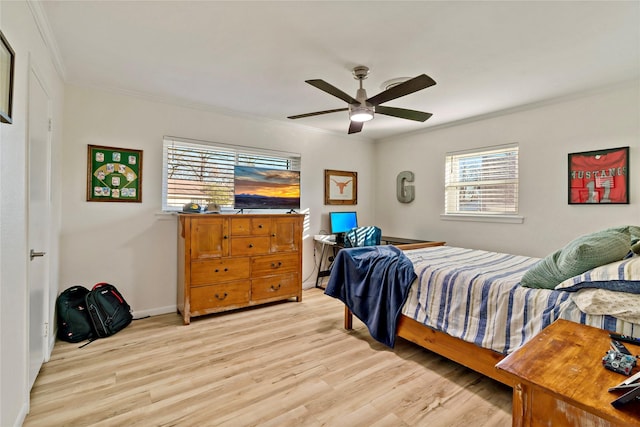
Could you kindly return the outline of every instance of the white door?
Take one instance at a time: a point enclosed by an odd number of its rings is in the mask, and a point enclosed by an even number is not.
[[[46,324],[48,317],[49,274],[48,239],[50,208],[50,102],[48,94],[33,67],[30,67],[29,80],[28,129],[28,240],[30,252],[29,273],[29,386],[31,388],[45,359],[48,325]]]

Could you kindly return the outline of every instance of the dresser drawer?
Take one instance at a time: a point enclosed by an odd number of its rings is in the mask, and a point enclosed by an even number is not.
[[[278,254],[251,258],[251,271],[252,277],[261,276],[273,275],[293,272],[297,272],[299,268],[299,253],[289,253],[287,254]]]
[[[270,218],[231,218],[231,236],[247,236],[251,235],[256,236],[268,236],[270,233]]]
[[[215,311],[215,308],[233,306],[246,306],[249,302],[250,280],[232,282],[223,284],[195,287],[191,289],[191,303],[190,310],[194,315],[201,314],[208,310]]]
[[[298,274],[289,274],[285,275],[271,276],[259,279],[255,279],[251,281],[251,297],[252,301],[276,298],[289,295],[292,296],[297,295],[301,287]]]
[[[191,261],[191,285],[194,286],[212,284],[227,281],[249,278],[250,266],[249,258],[236,258],[234,259],[220,259],[197,261]]]
[[[231,240],[231,256],[245,256],[267,254],[269,253],[270,243],[270,238],[267,236],[251,236],[247,237],[233,237]]]

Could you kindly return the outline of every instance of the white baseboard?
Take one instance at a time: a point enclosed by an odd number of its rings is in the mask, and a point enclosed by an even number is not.
[[[171,306],[159,307],[146,310],[137,310],[132,312],[134,319],[138,319],[158,315],[172,313],[177,313],[177,308],[176,304]]]
[[[45,361],[45,363],[49,361],[55,345],[57,337],[57,325],[52,332],[52,333],[49,338],[48,343],[48,347],[47,352],[45,355],[44,363]]]
[[[22,406],[21,410],[20,411],[17,415],[15,422],[13,425],[16,427],[20,427],[23,425],[27,415],[29,411],[29,403],[27,400]],[[29,399],[29,394],[27,394],[27,399]]]

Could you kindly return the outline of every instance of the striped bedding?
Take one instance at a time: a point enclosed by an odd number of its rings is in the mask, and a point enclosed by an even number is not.
[[[571,299],[569,292],[521,287],[519,281],[525,271],[537,262],[537,258],[446,246],[404,251],[411,261],[418,277],[412,286],[401,313],[429,327],[445,332],[452,336],[504,354],[510,353],[527,341],[556,319],[561,318],[634,336],[640,336],[640,325],[625,322],[610,316],[595,316],[582,313]]]

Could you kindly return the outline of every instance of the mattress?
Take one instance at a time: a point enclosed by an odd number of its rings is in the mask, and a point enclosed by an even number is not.
[[[410,288],[405,304],[402,308],[402,314],[430,327],[462,340],[505,354],[511,353],[555,320],[560,318],[634,336],[640,336],[640,325],[629,323],[608,315],[587,315],[579,309],[570,297],[570,292],[544,289],[533,289],[520,286],[520,280],[525,271],[538,262],[537,258],[479,250],[446,246],[441,246],[405,251],[405,255],[412,261],[417,278]]]

